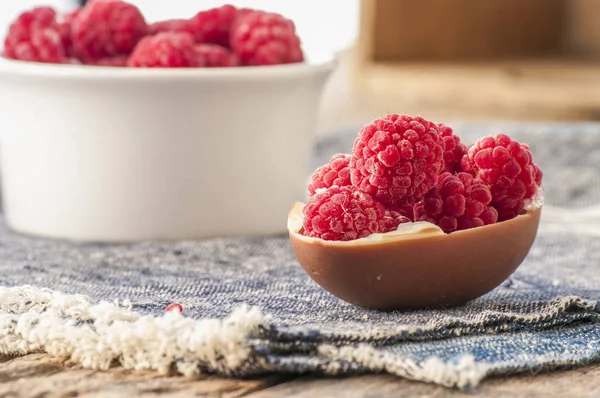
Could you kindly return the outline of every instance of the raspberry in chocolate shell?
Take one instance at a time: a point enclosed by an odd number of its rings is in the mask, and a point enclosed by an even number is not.
[[[373,234],[394,231],[400,223],[411,221],[399,213],[388,211],[369,194],[362,192],[351,186],[338,187],[333,186],[329,188],[318,190],[316,194],[311,197],[304,209],[303,235],[331,241],[348,241],[366,237]]]
[[[414,207],[415,221],[426,221],[438,225],[445,233],[473,228],[496,223],[499,216],[496,209],[489,205],[492,199],[489,187],[484,183],[470,174],[462,172],[455,175],[449,172],[445,172],[439,178],[438,183],[425,195],[424,199],[417,203]]]
[[[309,196],[315,194],[316,190],[333,186],[346,186],[351,185],[349,163],[350,165],[351,155],[345,154],[334,154],[329,163],[316,169],[311,178],[308,188],[308,192]]]
[[[523,211],[526,201],[534,198],[538,192],[541,186],[543,174],[539,167],[532,160],[532,156],[528,146],[520,143],[503,134],[485,137],[479,140],[471,147],[463,158],[461,163],[463,170],[471,173],[479,178],[490,187],[492,198],[491,204],[498,210],[500,222],[515,217]]]
[[[451,127],[443,124],[438,124],[438,128],[444,147],[444,167],[442,171],[443,172],[457,173],[461,171],[461,159],[467,151],[467,147],[461,142],[460,138],[456,135]]]
[[[354,144],[351,165],[351,183],[362,191],[374,196],[376,200],[389,207],[400,208],[412,205],[422,199],[427,192],[436,184],[437,178],[444,164],[443,160],[444,148],[438,128],[435,124],[420,117],[413,117],[406,115],[390,114],[371,123],[362,128]]]

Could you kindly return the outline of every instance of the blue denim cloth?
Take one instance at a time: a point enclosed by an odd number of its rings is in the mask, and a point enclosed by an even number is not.
[[[136,312],[160,315],[169,303],[180,302],[189,318],[224,318],[242,303],[258,307],[271,317],[269,326],[246,338],[252,354],[246,365],[237,369],[214,368],[208,363],[202,370],[226,375],[243,376],[272,372],[348,375],[360,373],[385,372],[446,385],[468,388],[484,377],[554,369],[600,361],[600,231],[600,190],[600,125],[591,124],[569,125],[457,125],[455,129],[467,144],[484,135],[503,132],[530,144],[536,161],[544,171],[545,209],[541,228],[535,244],[526,261],[513,276],[493,292],[464,306],[451,309],[402,312],[382,312],[362,309],[336,299],[313,283],[297,263],[286,236],[217,239],[175,242],[145,242],[133,244],[80,244],[19,236],[0,225],[0,285],[7,287],[29,285],[50,288],[64,293],[85,294],[96,300],[130,299]],[[335,152],[349,152],[357,129],[323,137],[316,148],[315,166],[322,164]],[[480,375],[461,383],[445,382],[443,376],[428,378],[419,377],[419,369],[437,365],[426,362],[437,357],[439,366],[454,365],[453,371],[465,373],[476,364],[484,364]],[[460,363],[470,357],[469,366]]]

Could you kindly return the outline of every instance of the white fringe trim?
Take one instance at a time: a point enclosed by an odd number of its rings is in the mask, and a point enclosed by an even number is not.
[[[186,376],[197,376],[203,367],[231,374],[251,360],[250,338],[257,335],[259,329],[268,327],[268,318],[257,309],[242,306],[225,319],[212,319],[194,320],[176,312],[167,312],[162,316],[142,315],[131,310],[131,304],[127,302],[119,303],[95,302],[87,296],[69,295],[30,286],[0,288],[0,354],[19,356],[42,351],[57,357],[68,357],[86,368],[105,370],[116,364],[130,370],[154,370],[166,375],[174,370]],[[324,345],[319,347],[319,354],[334,362],[324,371],[334,373],[339,365],[335,361],[349,361],[357,363],[374,372],[385,372],[408,379],[460,388],[474,387],[486,376],[488,365],[476,363],[472,356],[465,356],[455,363],[445,363],[438,358],[431,358],[421,363],[379,351],[369,345],[338,347]]]
[[[321,346],[318,351],[324,357],[336,361],[358,362],[366,368],[374,372],[384,372],[411,380],[433,383],[448,387],[456,387],[462,389],[475,388],[488,374],[489,365],[475,362],[474,357],[470,355],[461,356],[456,363],[447,363],[436,357],[431,357],[419,364],[410,359],[379,351],[368,345],[363,344],[355,347],[347,347]],[[328,369],[333,371],[336,369]]]
[[[242,307],[223,320],[213,319],[196,320],[188,318],[177,312],[169,312],[159,317],[144,315],[131,311],[127,303],[123,305],[101,302],[96,304],[88,297],[77,295],[66,295],[48,290],[29,286],[8,288],[0,288],[0,353],[7,355],[23,355],[42,351],[54,356],[68,357],[87,368],[106,370],[116,362],[127,369],[144,370],[154,370],[167,375],[172,368],[186,376],[194,376],[200,372],[199,365],[206,365],[213,369],[234,371],[246,363],[252,353],[247,345],[248,336],[267,324],[267,320],[258,309]]]

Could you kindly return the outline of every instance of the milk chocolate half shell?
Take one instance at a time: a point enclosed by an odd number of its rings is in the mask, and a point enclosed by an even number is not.
[[[315,282],[332,294],[345,301],[365,308],[385,310],[417,309],[460,305],[483,295],[497,287],[513,273],[526,257],[536,237],[541,215],[541,205],[513,219],[486,226],[446,234],[436,225],[424,222],[401,224],[398,231],[382,234],[376,234],[352,241],[329,241],[302,236],[303,203],[296,203],[288,215],[288,230],[292,246],[299,263]]]

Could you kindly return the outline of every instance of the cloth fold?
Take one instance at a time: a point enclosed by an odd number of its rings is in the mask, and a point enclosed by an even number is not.
[[[464,306],[441,310],[382,312],[362,309],[341,301],[318,287],[297,264],[286,236],[217,239],[175,242],[143,242],[132,244],[82,244],[19,236],[0,224],[0,338],[0,353],[15,355],[44,351],[54,355],[67,355],[89,368],[104,369],[114,366],[194,375],[203,372],[242,377],[275,372],[338,375],[384,372],[416,380],[465,389],[474,387],[486,377],[582,365],[600,360],[600,241],[600,124],[555,125],[471,125],[456,125],[455,130],[467,144],[484,135],[503,132],[530,145],[536,161],[544,172],[545,203],[539,235],[524,264],[508,280],[492,292]],[[315,167],[327,161],[334,153],[350,151],[357,129],[323,137],[316,148]],[[183,304],[184,314],[165,313],[166,306],[174,301]]]

